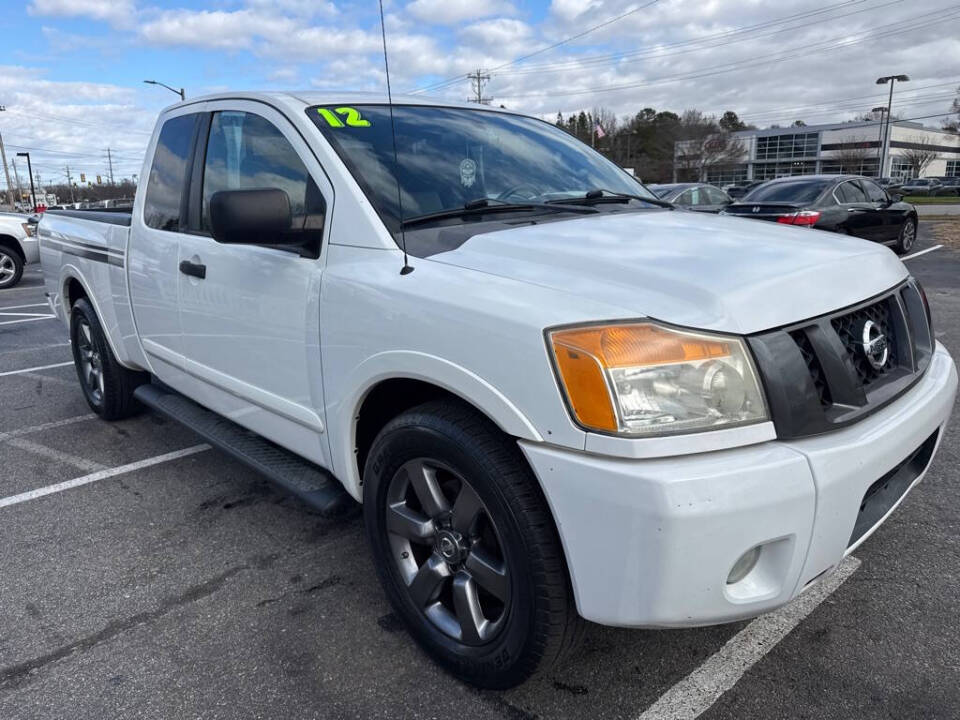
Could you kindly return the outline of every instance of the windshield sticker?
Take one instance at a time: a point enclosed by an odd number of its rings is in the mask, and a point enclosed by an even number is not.
[[[330,127],[337,128],[341,128],[345,126],[354,127],[370,127],[371,123],[367,120],[363,118],[358,110],[352,107],[339,107],[332,111],[326,108],[318,108],[317,111],[326,121]]]
[[[465,158],[460,164],[460,178],[461,184],[468,189],[474,185],[476,178],[476,172],[477,166],[475,161],[469,158]]]

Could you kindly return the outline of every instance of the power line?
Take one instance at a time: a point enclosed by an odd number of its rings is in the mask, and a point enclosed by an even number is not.
[[[706,72],[687,73],[650,79],[645,81],[580,90],[563,92],[550,91],[548,95],[537,93],[504,94],[509,98],[554,97],[585,95],[631,89],[714,76],[741,69],[760,66],[766,66],[803,56],[807,56],[816,51],[823,53],[846,48],[870,40],[920,29],[933,25],[942,25],[948,20],[956,19],[960,13],[960,9],[944,14],[940,10],[918,16],[939,15],[935,19],[905,27],[900,22],[877,27],[897,26],[890,30],[867,33],[858,38],[847,36],[832,39],[811,45],[791,48],[783,55],[754,60],[732,62],[713,70]]]
[[[535,56],[559,47],[589,34],[597,30],[610,25],[626,17],[656,4],[660,0],[652,0],[647,3],[601,23],[572,36],[523,56],[517,58],[511,61],[495,67],[491,69],[491,72],[516,64]]]
[[[645,4],[614,17],[567,38],[509,62],[496,67],[492,70],[497,70],[517,63],[529,58],[556,48],[598,30],[655,4],[660,0],[651,0]],[[409,91],[412,94],[432,89],[437,89],[441,86],[446,86],[461,80],[469,75],[460,74],[433,84]]]
[[[684,41],[662,44],[652,47],[603,55],[586,56],[552,64],[525,66],[522,70],[498,72],[496,76],[515,76],[548,72],[572,70],[595,65],[611,64],[628,58],[651,57],[666,57],[722,47],[746,41],[752,41],[797,29],[835,20],[866,12],[873,12],[902,2],[905,0],[891,0],[878,6],[866,8],[798,25],[787,26],[767,33],[720,42],[714,42],[731,36],[751,33],[764,28],[787,23],[792,20],[803,19],[831,12],[846,6],[860,4],[869,0],[846,0],[834,6],[783,17],[770,21]],[[686,46],[688,49],[667,53],[662,50]],[[704,45],[704,47],[688,47],[692,46]]]
[[[685,41],[679,41],[641,50],[593,57],[601,60],[642,55],[668,48],[700,44],[708,41],[739,34],[747,33],[793,20],[810,17],[840,9],[847,6],[861,4],[870,0],[843,0],[843,1],[821,9],[792,14],[771,20]],[[410,91],[415,93],[442,89],[463,80],[467,76],[462,74]],[[510,66],[541,52],[541,50],[495,67],[491,72]],[[496,74],[501,75],[528,74],[526,72],[535,70],[539,66],[526,66],[523,70]],[[620,16],[600,25],[609,24],[623,17]],[[903,1],[893,0],[880,8]],[[542,50],[550,49],[564,43],[559,43]],[[592,62],[589,58],[582,61],[588,63]],[[550,68],[550,64],[539,67]],[[630,11],[635,12],[646,6]],[[595,27],[584,33],[592,31]]]

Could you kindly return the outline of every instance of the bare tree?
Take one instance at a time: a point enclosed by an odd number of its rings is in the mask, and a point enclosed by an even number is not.
[[[840,148],[834,153],[830,159],[838,164],[837,172],[844,174],[864,174],[864,164],[867,158],[871,154],[869,150],[871,143],[863,137],[857,136],[842,143]]]
[[[744,162],[746,147],[743,142],[729,133],[720,131],[709,135],[680,142],[677,146],[676,165],[678,180],[699,181],[704,178],[707,169],[728,167]]]
[[[937,152],[932,143],[926,138],[919,138],[914,137],[909,140],[911,147],[906,148],[902,154],[903,159],[910,165],[912,173],[914,177],[920,177],[923,172],[932,161],[937,158]]]

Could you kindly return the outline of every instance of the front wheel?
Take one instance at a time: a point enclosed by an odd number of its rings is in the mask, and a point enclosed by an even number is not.
[[[898,255],[902,255],[908,253],[915,243],[917,226],[916,221],[912,218],[907,218],[902,227],[896,245],[893,247]]]
[[[375,440],[364,469],[364,515],[367,534],[377,561],[377,570],[388,597],[414,638],[433,658],[453,674],[478,686],[503,689],[518,684],[535,672],[555,662],[574,645],[581,623],[574,608],[559,539],[541,490],[515,443],[476,411],[457,402],[441,401],[421,405],[389,422]]]
[[[24,263],[21,257],[15,252],[4,247],[0,247],[0,289],[12,288],[19,283],[22,277],[24,267]]]
[[[99,320],[90,303],[82,297],[76,301],[71,310],[71,340],[74,362],[85,398],[92,410],[106,420],[118,420],[131,416],[141,409],[133,395],[135,388],[149,380],[149,374],[128,369],[118,363],[110,348]]]

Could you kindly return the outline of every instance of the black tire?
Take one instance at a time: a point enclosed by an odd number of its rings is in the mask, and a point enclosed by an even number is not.
[[[912,217],[908,217],[905,221],[902,227],[896,243],[894,247],[895,252],[899,255],[907,254],[913,247],[916,241],[917,223],[916,219]]]
[[[130,370],[120,365],[111,351],[100,322],[90,303],[83,297],[74,302],[71,313],[71,343],[75,366],[85,398],[92,410],[105,420],[111,421],[125,418],[140,412],[142,408],[132,395],[136,387],[149,381],[149,374]]]
[[[24,261],[19,253],[3,245],[0,245],[0,290],[11,288],[17,285],[20,281],[22,277],[24,268]]]
[[[385,426],[373,443],[364,470],[364,521],[380,579],[393,607],[417,642],[444,668],[461,679],[481,687],[503,689],[518,685],[536,671],[553,666],[577,644],[584,623],[576,613],[560,541],[545,499],[517,444],[473,408],[453,400],[427,402],[397,417]],[[447,611],[459,624],[459,638],[440,628],[449,626],[428,618],[427,611],[414,601],[413,579],[406,581],[403,568],[417,568],[417,555],[423,556],[420,572],[432,561],[447,562],[440,551],[443,534],[457,527],[455,516],[460,494],[451,495],[446,484],[440,492],[450,501],[450,525],[443,520],[428,520],[435,534],[421,537],[410,553],[398,551],[396,541],[405,542],[404,538],[387,530],[389,499],[403,470],[422,459],[437,466],[433,478],[471,488],[482,505],[476,516],[489,525],[484,535],[500,545],[506,599],[501,604],[493,594],[482,595],[487,586],[478,574],[473,596],[485,619],[490,604],[500,611],[492,625],[496,630],[488,639],[469,632],[458,609]],[[442,565],[449,574],[449,585],[438,585],[430,602],[431,613],[445,601],[455,606],[459,581],[470,572],[474,549],[487,541],[474,534],[462,538],[460,565]],[[406,491],[417,505],[412,482]],[[483,597],[489,605],[481,607]]]

